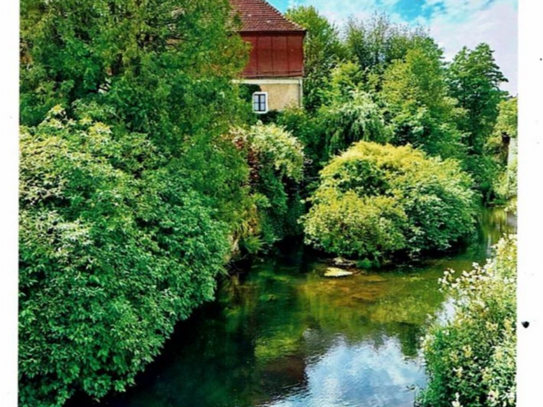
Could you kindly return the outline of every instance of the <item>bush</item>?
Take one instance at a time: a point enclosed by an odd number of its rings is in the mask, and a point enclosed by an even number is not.
[[[457,162],[428,157],[423,153],[408,146],[396,147],[360,141],[342,155],[335,158],[322,170],[320,186],[311,199],[313,206],[303,220],[307,243],[327,252],[358,258],[372,257],[376,260],[397,254],[415,255],[425,251],[442,251],[450,248],[452,244],[466,237],[474,230],[476,210],[473,193],[470,188],[470,178],[460,170]]]
[[[287,236],[301,234],[301,229],[298,223],[298,218],[305,212],[299,193],[299,187],[304,175],[304,156],[302,144],[287,131],[283,128],[274,124],[264,125],[260,123],[247,130],[238,130],[235,140],[236,144],[248,150],[249,164],[251,168],[251,189],[255,207],[252,212],[247,214],[247,222],[252,225],[240,236],[242,246],[246,248],[249,252],[267,248]],[[260,244],[255,241],[255,236],[259,236]]]
[[[178,320],[187,318],[196,306],[213,298],[216,276],[222,269],[229,248],[227,223],[217,219],[217,211],[210,206],[207,198],[188,186],[181,159],[164,159],[143,134],[121,132],[86,117],[68,120],[61,108],[55,108],[44,122],[36,127],[22,129],[21,139],[20,194],[19,377],[21,406],[61,406],[75,391],[82,391],[98,399],[111,390],[120,391],[133,382],[136,374],[156,356]]]
[[[293,108],[282,111],[277,120],[277,124],[283,127],[301,142],[304,148],[304,156],[313,164],[310,168],[311,172],[310,176],[316,176],[318,171],[321,167],[321,162],[325,160],[326,141],[324,130],[324,126],[316,115],[310,115],[305,109]]]
[[[419,403],[424,406],[439,407],[478,407],[515,406],[516,338],[515,330],[516,312],[516,258],[517,248],[516,237],[510,237],[500,241],[496,248],[496,255],[483,267],[477,266],[470,272],[463,272],[459,278],[454,278],[454,271],[447,271],[442,281],[443,289],[457,298],[455,305],[456,313],[453,319],[444,325],[437,325],[428,333],[424,346],[427,373],[430,378],[427,387],[419,397]]]

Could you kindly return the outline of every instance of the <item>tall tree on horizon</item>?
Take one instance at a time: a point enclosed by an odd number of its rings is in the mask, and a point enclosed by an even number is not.
[[[480,43],[473,51],[464,46],[454,58],[448,69],[448,82],[451,94],[467,112],[466,120],[463,124],[464,129],[470,133],[468,141],[469,152],[475,154],[481,154],[487,138],[493,130],[499,111],[498,106],[508,92],[500,90],[500,84],[508,81],[501,71],[494,58],[493,51],[487,43]]]
[[[451,95],[458,100],[460,106],[466,110],[466,119],[459,122],[459,126],[468,135],[464,139],[468,155],[467,162],[467,168],[474,176],[478,187],[483,193],[486,199],[490,199],[493,181],[496,175],[496,169],[492,159],[485,154],[485,148],[494,128],[499,112],[499,103],[506,98],[507,92],[500,89],[500,84],[507,81],[494,59],[493,51],[487,43],[480,43],[473,51],[464,46],[454,58],[447,70],[448,83]]]

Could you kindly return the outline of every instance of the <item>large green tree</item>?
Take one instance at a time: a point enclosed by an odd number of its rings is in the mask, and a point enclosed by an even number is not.
[[[340,40],[338,29],[323,16],[319,14],[315,7],[311,6],[299,6],[288,9],[286,17],[303,27],[307,30],[304,46],[304,59],[305,69],[304,92],[304,106],[308,111],[313,111],[322,104],[322,88],[324,87],[325,81],[331,70],[344,55],[344,48]]]
[[[500,84],[507,81],[495,61],[492,50],[488,44],[481,43],[474,50],[470,50],[466,47],[462,48],[454,58],[448,69],[448,81],[451,94],[467,112],[466,120],[463,124],[464,129],[470,133],[467,142],[470,152],[474,154],[481,154],[487,139],[494,127],[498,114],[498,105],[504,98],[505,92],[499,89]]]
[[[232,80],[243,67],[247,49],[233,32],[227,0],[93,0],[73,1],[23,0],[21,6],[21,122],[24,126],[21,137],[20,336],[20,405],[25,406],[59,406],[77,390],[98,398],[133,382],[134,375],[153,359],[178,320],[186,318],[194,307],[213,297],[215,277],[229,257],[232,236],[250,204],[248,180],[249,170],[244,155],[224,133],[241,120],[242,105]]]
[[[482,43],[471,51],[465,47],[456,55],[448,69],[448,79],[451,95],[457,99],[460,106],[466,110],[467,114],[465,120],[459,122],[460,128],[468,134],[464,141],[468,152],[467,167],[474,176],[477,186],[484,194],[487,199],[491,198],[493,181],[497,174],[497,169],[492,160],[484,150],[495,125],[498,115],[498,106],[505,96],[506,92],[500,90],[500,84],[507,81],[496,63],[491,49],[488,44]]]
[[[399,145],[408,143],[433,155],[439,155],[443,157],[462,158],[462,134],[457,126],[457,122],[463,118],[464,111],[459,108],[455,99],[450,97],[446,81],[446,74],[441,51],[437,46],[416,48],[409,50],[403,59],[392,62],[384,73],[382,89],[380,96],[385,105],[385,109],[394,129],[393,143]]]
[[[183,139],[183,134],[196,133],[211,126],[224,125],[238,108],[231,96],[235,89],[230,80],[243,68],[245,61],[244,45],[239,37],[230,35],[229,29],[233,28],[227,0],[205,0],[196,2],[185,0],[101,0],[65,1],[23,0],[21,7],[21,120],[23,124],[38,124],[53,106],[63,104],[70,112],[74,101],[84,99],[111,106],[115,110],[116,118],[131,130],[149,133],[157,140],[175,149]],[[205,100],[207,115],[201,108],[201,100]]]
[[[32,407],[61,406],[77,390],[98,398],[113,390],[121,390],[134,382],[135,375],[156,356],[178,320],[187,318],[194,307],[213,298],[216,274],[221,271],[229,250],[229,225],[220,219],[207,197],[192,188],[181,159],[166,159],[143,134],[120,131],[83,115],[69,119],[61,108],[54,108],[41,125],[21,130],[20,256],[19,283],[19,405]]]

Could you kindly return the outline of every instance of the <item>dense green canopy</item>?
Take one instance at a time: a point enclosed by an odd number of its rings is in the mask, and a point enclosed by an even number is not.
[[[414,257],[424,252],[447,250],[470,235],[475,221],[474,193],[471,174],[487,198],[509,196],[515,183],[505,165],[508,139],[516,137],[516,100],[506,100],[498,85],[504,79],[487,44],[461,51],[450,65],[444,62],[442,52],[426,31],[392,24],[387,17],[376,16],[368,22],[350,20],[344,36],[312,7],[296,7],[287,14],[306,28],[307,107],[269,115],[278,123],[253,125],[257,120],[245,98],[252,90],[236,85],[250,50],[234,32],[240,23],[231,18],[229,0],[21,0],[21,55],[20,118],[21,122],[19,400],[22,407],[60,406],[78,391],[98,399],[111,391],[122,391],[157,354],[179,320],[187,318],[195,307],[213,298],[217,276],[232,256],[262,252],[284,237],[303,233],[299,219],[311,204],[303,220],[306,242],[327,252],[376,261],[386,258]]]
[[[21,124],[21,144],[20,247],[20,351],[19,355],[20,399],[21,406],[60,406],[77,390],[98,398],[113,390],[122,390],[155,357],[177,321],[188,317],[194,307],[213,298],[215,282],[231,252],[231,237],[250,204],[246,156],[225,136],[231,125],[241,123],[245,104],[238,98],[236,85],[232,82],[244,65],[247,50],[238,37],[232,35],[227,0],[190,1],[186,0],[148,1],[104,0],[64,1],[24,0],[21,5]]]

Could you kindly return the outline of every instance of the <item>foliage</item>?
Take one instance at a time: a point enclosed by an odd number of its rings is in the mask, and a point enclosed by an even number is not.
[[[300,142],[282,128],[272,124],[265,126],[261,124],[251,127],[248,137],[253,150],[261,157],[260,165],[264,166],[269,165],[273,167],[280,177],[284,177],[297,182],[301,181],[303,177],[303,169],[304,161],[303,148]]]
[[[414,29],[407,26],[393,23],[388,16],[381,14],[374,14],[370,20],[359,20],[352,18],[347,22],[345,45],[349,57],[356,62],[368,82],[377,81],[377,86],[375,90],[379,90],[380,76],[392,61],[403,59],[409,50],[426,46],[434,43],[425,30],[419,27]]]
[[[305,220],[306,243],[329,252],[351,257],[366,257],[379,258],[388,254],[406,248],[406,242],[403,231],[407,226],[407,217],[405,213],[393,198],[382,196],[360,198],[353,190],[342,195],[333,189],[317,190],[318,203],[310,211]]]
[[[427,152],[432,155],[438,155],[444,158],[452,157],[462,158],[463,147],[461,143],[463,135],[458,129],[456,124],[463,116],[463,111],[457,107],[456,101],[449,96],[445,78],[445,71],[442,59],[442,53],[439,49],[435,48],[425,50],[416,48],[407,52],[405,59],[392,62],[385,72],[383,78],[383,88],[380,94],[381,98],[384,103],[394,129],[393,144],[400,145],[410,144]]]
[[[248,130],[238,130],[235,139],[236,144],[248,150],[249,163],[251,168],[251,188],[255,209],[245,218],[252,225],[245,233],[241,234],[242,244],[249,252],[269,247],[274,243],[289,235],[295,235],[300,233],[297,220],[305,211],[299,193],[299,185],[303,179],[304,163],[303,145],[288,132],[284,129],[274,124],[265,125],[259,123]]]
[[[340,40],[338,29],[325,18],[319,14],[315,7],[311,6],[298,6],[288,9],[286,17],[303,27],[307,30],[304,42],[304,107],[309,111],[315,111],[322,103],[322,96],[321,91],[324,86],[327,77],[333,68],[342,57],[344,53],[343,45]]]
[[[374,103],[370,95],[366,93],[355,89],[349,92],[348,97],[338,94],[331,100],[330,104],[322,107],[319,111],[319,117],[322,122],[326,124],[325,137],[326,142],[323,155],[326,160],[337,153],[345,150],[356,141],[370,141],[384,143],[390,140],[392,136],[392,132],[390,128],[386,126],[379,107]]]
[[[506,135],[510,138],[517,138],[518,134],[518,99],[516,97],[501,101],[498,106],[498,111],[499,111],[495,126],[493,132],[495,136],[500,135]]]
[[[21,66],[21,123],[27,125],[39,124],[53,106],[61,104],[71,112],[73,102],[81,98],[114,107],[116,120],[132,131],[147,133],[164,148],[176,151],[187,135],[192,136],[212,127],[225,133],[244,105],[237,101],[237,88],[232,82],[244,66],[248,51],[239,37],[230,35],[231,23],[228,0],[204,0],[196,2],[189,0],[148,1],[130,0],[102,0],[64,1],[24,0],[21,5],[21,45],[23,62]],[[206,100],[207,115],[201,108],[201,100]]]
[[[360,72],[357,66],[352,63],[342,63],[333,69],[326,88],[322,93],[326,103],[313,113],[298,109],[291,109],[284,112],[278,117],[278,123],[285,126],[296,137],[304,144],[307,157],[311,160],[310,176],[315,177],[324,164],[336,153],[346,150],[353,143],[360,140],[386,143],[392,136],[391,128],[386,125],[380,109],[369,94],[359,89],[355,79]]]
[[[327,252],[362,259],[366,257],[380,259],[404,253],[413,256],[424,251],[449,249],[453,244],[473,232],[475,221],[474,193],[470,189],[470,178],[462,172],[455,161],[429,157],[423,153],[408,146],[398,147],[367,142],[358,142],[343,154],[335,158],[322,170],[320,186],[311,199],[313,206],[303,220],[307,243]]]
[[[459,300],[455,303],[456,315],[444,325],[436,325],[426,338],[424,348],[429,384],[420,397],[420,403],[425,406],[439,407],[512,406],[516,405],[515,397],[516,389],[515,381],[516,361],[516,294],[515,285],[517,268],[516,263],[517,246],[516,237],[512,236],[506,239],[502,239],[496,247],[495,257],[482,267],[477,265],[471,272],[463,272],[461,276],[455,278],[454,271],[447,271],[442,281],[444,290]]]
[[[518,114],[517,111],[517,97],[502,101],[498,106],[499,112],[493,132],[489,138],[485,147],[484,154],[492,158],[492,163],[494,170],[494,176],[492,182],[492,194],[499,200],[505,201],[517,195],[517,167],[516,148]]]
[[[467,111],[467,117],[464,125],[466,130],[470,133],[467,143],[471,153],[481,154],[487,138],[492,131],[498,115],[498,107],[505,94],[499,88],[500,83],[507,81],[494,61],[493,53],[488,44],[482,43],[473,50],[469,50],[465,47],[460,50],[453,60],[448,69],[448,80],[452,96],[456,98],[461,106]]]
[[[207,197],[191,188],[180,160],[165,160],[144,135],[115,129],[85,117],[67,119],[62,109],[56,107],[39,127],[22,129],[21,145],[19,345],[20,405],[25,406],[60,406],[77,390],[98,398],[113,390],[121,390],[132,383],[137,372],[153,359],[178,320],[187,318],[194,307],[213,298],[216,275],[222,268],[229,249],[228,224],[218,218]]]
[[[499,88],[501,83],[507,81],[494,60],[493,52],[487,44],[481,43],[473,50],[469,50],[465,47],[458,52],[447,70],[449,87],[452,96],[459,101],[459,106],[466,110],[467,114],[465,120],[459,122],[460,128],[469,135],[464,141],[468,152],[467,168],[474,177],[477,186],[488,200],[491,196],[493,180],[497,175],[498,169],[496,169],[492,160],[485,160],[486,155],[484,149],[493,130],[499,113],[499,106],[506,93]]]
[[[292,108],[282,111],[277,120],[277,124],[283,127],[301,142],[304,149],[305,158],[312,164],[309,168],[311,177],[316,176],[319,169],[319,164],[323,159],[326,148],[325,126],[319,116],[308,113],[305,109],[295,108]]]
[[[21,5],[21,122],[24,126],[21,138],[20,333],[20,405],[25,406],[60,405],[77,390],[98,398],[133,383],[134,375],[153,359],[178,320],[187,318],[194,307],[213,298],[216,277],[231,254],[232,239],[254,201],[249,194],[249,170],[245,155],[225,135],[232,125],[239,125],[250,105],[242,102],[239,88],[233,82],[246,62],[247,48],[231,31],[234,27],[226,0],[169,0],[165,1],[107,0],[62,1],[24,0]]]

